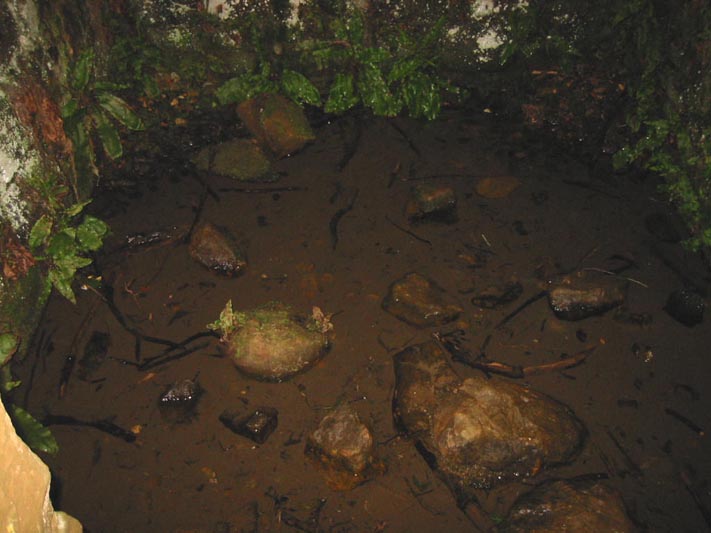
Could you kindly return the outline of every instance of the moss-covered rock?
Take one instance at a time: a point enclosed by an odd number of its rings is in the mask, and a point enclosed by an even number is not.
[[[287,306],[278,302],[272,302],[252,310],[241,312],[234,312],[230,301],[216,322],[207,326],[220,332],[224,348],[239,370],[250,376],[271,381],[280,381],[306,369],[315,363],[327,350],[329,346],[328,333],[332,327],[328,316],[323,314],[318,308],[314,308],[311,318],[298,316]]]
[[[315,135],[308,122],[302,109],[297,105],[283,96],[276,94],[267,93],[241,103],[238,107],[238,114],[252,134],[268,149],[278,158],[284,157],[301,149],[307,143],[315,139]]]
[[[272,171],[269,159],[257,144],[247,139],[236,139],[206,148],[199,152],[194,159],[197,168],[203,171],[231,178],[240,181],[247,181],[270,182],[278,180],[279,176]]]

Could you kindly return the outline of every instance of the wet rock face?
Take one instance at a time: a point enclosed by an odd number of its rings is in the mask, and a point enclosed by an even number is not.
[[[571,461],[577,455],[586,433],[581,423],[566,406],[545,395],[509,382],[476,376],[461,381],[448,364],[445,353],[434,341],[407,348],[395,356],[396,386],[393,405],[395,422],[417,441],[434,468],[458,486],[484,488],[506,480],[533,475],[542,468]]]
[[[400,319],[417,327],[428,327],[441,325],[456,320],[462,311],[460,307],[448,299],[444,290],[430,280],[417,273],[410,273],[392,284],[383,302],[383,309]]]
[[[308,438],[305,453],[315,462],[325,475],[329,487],[334,490],[349,490],[361,484],[383,469],[382,465],[374,457],[374,440],[370,430],[360,419],[356,411],[348,404],[341,404],[335,410],[324,417],[317,428]]]
[[[299,150],[309,142],[316,138],[301,108],[295,103],[280,95],[267,93],[239,104],[237,111],[240,118],[258,141],[278,158],[282,158]]]
[[[278,303],[272,303],[260,308],[238,314],[238,323],[234,331],[224,339],[227,352],[233,360],[238,369],[248,375],[262,379],[274,381],[280,381],[306,369],[319,359],[327,350],[329,345],[327,331],[311,320],[295,316],[288,307]]]
[[[563,278],[552,286],[549,290],[549,303],[556,316],[564,320],[576,321],[603,313],[622,304],[625,300],[628,284],[626,280],[621,280],[615,277],[594,272],[580,272]]]
[[[623,502],[617,493],[599,481],[554,481],[538,487],[515,502],[506,521],[498,530],[503,533],[539,533],[557,531],[563,531],[573,533],[597,533],[601,532],[630,533],[637,530],[627,515]]]
[[[196,227],[192,234],[189,246],[189,252],[192,258],[214,272],[227,276],[235,276],[240,274],[247,266],[246,256],[231,236],[227,232],[208,222],[204,222]]]

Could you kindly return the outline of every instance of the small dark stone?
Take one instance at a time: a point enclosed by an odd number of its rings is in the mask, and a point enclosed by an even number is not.
[[[582,329],[578,329],[576,332],[576,337],[580,342],[584,342],[586,341],[588,336],[586,332]]]
[[[195,409],[203,391],[196,378],[192,379],[186,379],[173,383],[161,396],[159,400],[159,406],[161,414],[168,421],[174,423],[186,423],[191,421],[195,416]]]
[[[665,311],[676,320],[685,325],[691,327],[702,322],[705,305],[703,298],[697,293],[687,289],[680,289],[671,293],[664,308]]]
[[[239,435],[247,438],[259,444],[263,444],[273,432],[276,428],[278,424],[278,411],[271,407],[261,407],[246,416],[239,416],[226,410],[219,416],[219,420],[229,429],[233,432]]]
[[[107,358],[108,350],[111,344],[111,338],[108,333],[99,331],[94,331],[91,336],[84,349],[83,356],[78,360],[79,370],[79,377],[83,380],[89,380],[101,367]]]
[[[523,222],[519,220],[518,220],[513,223],[513,228],[516,233],[521,236],[527,236],[529,233],[525,227]]]
[[[200,395],[202,390],[198,382],[192,379],[186,379],[173,383],[168,389],[160,398],[161,404],[182,403],[193,402],[197,400]]]

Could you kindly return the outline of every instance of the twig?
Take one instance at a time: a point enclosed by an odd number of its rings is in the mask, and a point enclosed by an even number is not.
[[[475,356],[469,351],[461,348],[457,339],[453,340],[447,339],[453,334],[443,334],[436,332],[432,335],[452,357],[452,359],[489,374],[497,374],[517,379],[548,372],[557,371],[572,368],[583,363],[588,356],[595,350],[595,346],[589,347],[572,356],[561,359],[555,362],[528,366],[513,365],[489,360],[483,352]],[[484,348],[489,342],[485,341]]]
[[[233,187],[226,187],[217,189],[221,192],[234,192],[248,194],[267,194],[271,193],[294,192],[309,191],[308,187],[292,186],[285,186],[283,187],[263,187],[255,188]]]
[[[494,329],[499,329],[506,324],[518,314],[522,311],[527,307],[546,296],[548,293],[547,289],[534,295],[528,299],[511,312],[505,317],[496,325]]]
[[[639,477],[643,475],[643,473],[639,466],[634,462],[626,451],[621,445],[617,439],[611,431],[607,428],[606,432],[609,437],[622,455],[629,470],[635,477]]]
[[[344,154],[338,163],[336,168],[339,173],[343,171],[350,161],[353,158],[359,147],[363,129],[362,120],[357,115],[355,118],[355,133],[351,142],[346,143]],[[340,124],[341,128],[344,127]],[[343,134],[343,129],[341,129],[341,130]]]
[[[562,182],[568,185],[584,188],[605,196],[616,199],[625,200],[624,196],[615,193],[611,193],[593,185],[590,183],[582,181],[570,179],[563,179]]]
[[[90,421],[82,420],[66,415],[54,415],[48,414],[42,419],[42,424],[46,426],[55,425],[63,425],[91,427],[115,437],[122,439],[126,442],[131,443],[136,440],[136,435],[124,429],[110,421],[110,419],[106,419],[95,421]]]
[[[137,366],[138,370],[143,371],[148,370],[184,357],[196,351],[206,347],[209,343],[202,343],[188,349],[187,345],[200,338],[211,336],[216,337],[216,333],[209,331],[205,332],[200,332],[189,337],[183,341],[177,344],[175,348],[168,348],[158,355],[147,359],[142,363]],[[173,354],[178,348],[183,348],[179,351]]]
[[[686,425],[689,429],[693,431],[700,436],[704,436],[705,434],[704,430],[688,418],[674,410],[670,408],[665,408],[665,413],[671,416]]]
[[[411,150],[419,157],[421,156],[420,151],[411,139],[403,129],[393,120],[388,120],[387,123],[394,129],[404,138],[408,145]]]
[[[338,234],[338,225],[342,217],[352,210],[359,193],[359,189],[356,189],[349,202],[346,206],[340,209],[334,214],[329,223],[331,238],[332,249],[335,250],[339,239]]]
[[[407,229],[396,223],[392,220],[386,215],[385,217],[388,222],[401,231],[409,235],[418,241],[422,242],[432,247],[432,242],[417,235],[413,232]]]
[[[711,510],[702,502],[697,490],[694,487],[688,472],[684,470],[680,474],[681,479],[686,489],[689,493],[708,526],[711,528]]]
[[[178,344],[169,340],[143,334],[136,328],[131,326],[118,308],[113,300],[114,290],[112,286],[106,282],[102,286],[103,294],[97,291],[96,292],[107,305],[109,309],[121,326],[135,337],[147,342],[168,346],[174,349],[182,347]],[[140,360],[140,352],[136,357]],[[137,342],[136,348],[141,348]]]
[[[614,272],[598,268],[592,267],[585,267],[580,270],[587,271],[593,271],[617,277],[631,282],[641,286],[645,288],[649,288],[648,285],[633,278],[622,276]]]
[[[448,174],[436,174],[423,176],[411,177],[403,178],[402,181],[420,181],[436,179],[456,179],[461,178],[476,179],[488,177],[496,178],[500,177],[504,177],[507,175],[478,174],[474,174],[468,173],[469,174],[457,173],[450,173]]]

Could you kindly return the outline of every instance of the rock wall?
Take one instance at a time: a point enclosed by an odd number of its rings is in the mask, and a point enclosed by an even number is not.
[[[0,531],[24,533],[80,533],[83,529],[81,524],[74,518],[62,512],[54,511],[50,497],[50,473],[48,468],[37,455],[35,455],[17,435],[1,400],[0,403],[0,476],[3,480],[0,484]]]

